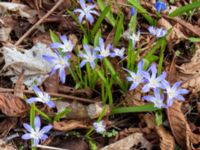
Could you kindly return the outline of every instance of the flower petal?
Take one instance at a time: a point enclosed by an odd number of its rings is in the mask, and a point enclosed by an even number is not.
[[[35,137],[33,146],[37,146],[39,143],[39,139],[36,139]]]
[[[85,59],[84,61],[83,59],[80,64],[80,68],[82,68],[86,63]]]
[[[36,116],[34,120],[34,124],[36,132],[37,131],[39,131],[41,127],[41,121],[39,116]]]
[[[61,81],[64,85],[66,79],[65,68],[66,67],[61,67],[59,71],[59,76],[61,80]]]
[[[21,138],[25,140],[31,139],[31,137],[32,139],[31,134],[27,133],[25,134],[23,134]]]
[[[43,97],[43,93],[42,92],[37,86],[34,86],[32,87],[34,91],[39,97]]]
[[[33,103],[38,102],[38,98],[37,97],[33,97],[28,99],[27,100],[26,102],[30,104]]]
[[[42,133],[47,133],[54,127],[51,125],[47,125],[49,126],[44,126],[41,130]]]
[[[23,127],[29,132],[31,133],[34,132],[33,128],[28,124],[27,123],[23,123]]]
[[[90,22],[91,26],[94,22],[94,17],[89,13],[86,14],[86,19]]]
[[[55,108],[55,103],[53,101],[49,100],[46,104],[51,108]]]

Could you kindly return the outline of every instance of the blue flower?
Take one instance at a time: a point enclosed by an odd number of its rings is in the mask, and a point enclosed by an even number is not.
[[[90,47],[89,46],[85,44],[83,47],[84,47],[86,53],[84,53],[80,52],[79,56],[84,59],[81,61],[80,67],[83,67],[87,62],[90,63],[91,68],[94,69],[95,67],[95,61],[97,58],[96,52],[95,51],[91,51]]]
[[[125,57],[124,56],[125,48],[117,49],[119,48],[114,48],[113,52],[111,53],[110,54],[111,57],[117,57],[117,56],[121,58],[121,59]]]
[[[86,21],[87,19],[90,23],[91,24],[95,23],[94,22],[94,16],[93,18],[92,14],[99,15],[97,11],[93,10],[96,6],[97,5],[88,5],[87,7],[84,0],[80,0],[80,4],[82,9],[75,9],[74,12],[76,13],[80,13],[78,18],[80,23],[82,22],[84,17],[86,17]]]
[[[149,28],[148,26],[148,31],[149,31],[151,35],[156,36],[158,38],[165,36],[167,32],[167,30],[160,28],[158,28],[151,26]]]
[[[63,36],[60,36],[60,38],[62,42],[63,43],[54,42],[56,43],[51,43],[50,46],[52,49],[61,49],[61,50],[63,53],[70,52],[73,50],[74,46],[72,42],[73,41],[68,40],[66,36],[65,35],[61,35]]]
[[[100,36],[99,41],[99,47],[94,48],[94,50],[99,52],[100,53],[97,57],[98,59],[102,59],[106,57],[110,56],[110,49],[112,48],[111,44],[109,44],[105,47],[104,41]]]
[[[155,7],[157,12],[163,11],[166,10],[167,7],[165,3],[161,1],[157,1],[154,6]]]
[[[48,133],[52,128],[52,126],[50,125],[44,126],[41,130],[41,121],[39,116],[36,116],[34,122],[34,124],[35,128],[33,128],[28,124],[24,123],[23,125],[24,127],[29,133],[24,134],[22,137],[22,139],[26,140],[33,139],[34,143],[33,147],[34,146],[37,146],[39,143],[41,139],[42,141],[47,139],[49,137],[45,134]]]
[[[144,66],[144,62],[145,61],[141,60],[138,65],[138,68],[136,73],[131,71],[127,69],[125,69],[130,75],[130,77],[127,77],[127,80],[131,82],[132,82],[132,84],[129,89],[130,90],[132,90],[136,88],[139,84],[144,82],[143,72],[144,72],[143,68]]]
[[[154,96],[146,95],[148,96],[143,96],[143,99],[150,102],[154,103],[154,106],[158,108],[165,108],[166,107],[164,103],[164,94],[161,95],[160,90],[161,89],[155,88],[154,91]]]
[[[180,101],[184,101],[186,99],[181,95],[185,94],[188,94],[189,92],[189,91],[185,89],[181,89],[179,88],[181,83],[182,82],[178,82],[174,83],[175,84],[171,87],[168,81],[164,80],[165,81],[162,81],[163,86],[166,90],[167,96],[167,102],[168,106],[171,106],[173,104],[174,98],[175,98]]]
[[[133,6],[131,9],[131,16],[134,16],[135,12],[135,8]]]
[[[143,72],[143,76],[145,77],[147,83],[146,83],[142,89],[142,92],[146,92],[144,93],[148,92],[151,88],[155,89],[153,88],[163,88],[162,83],[161,85],[161,81],[163,81],[166,77],[166,72],[163,72],[160,76],[156,77],[157,73],[156,65],[155,63],[151,65],[149,69],[151,72],[151,77],[149,72]]]
[[[51,108],[54,108],[55,106],[54,102],[51,100],[51,98],[48,93],[44,92],[41,91],[38,87],[34,86],[33,89],[37,96],[38,97],[34,97],[27,99],[27,103],[30,103],[39,102],[43,103],[47,105]]]
[[[62,83],[65,83],[66,78],[65,69],[65,68],[69,68],[70,65],[69,62],[70,55],[68,54],[63,57],[56,51],[55,51],[57,55],[57,57],[50,56],[46,55],[43,55],[43,58],[48,61],[54,63],[54,66],[51,71],[50,75],[54,74],[57,71],[55,70],[59,70],[59,76]]]
[[[93,124],[94,128],[97,133],[102,133],[107,130],[105,129],[106,127],[104,121],[99,121],[101,122],[94,122]]]

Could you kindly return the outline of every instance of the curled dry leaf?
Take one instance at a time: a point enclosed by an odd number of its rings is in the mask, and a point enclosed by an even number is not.
[[[184,149],[187,147],[187,149],[191,150],[194,143],[195,144],[199,144],[200,140],[200,135],[197,135],[192,132],[190,128],[182,111],[181,110],[181,103],[176,100],[175,100],[172,106],[168,108],[167,113],[167,114],[171,129],[177,143]]]
[[[99,150],[129,150],[134,149],[139,147],[139,149],[142,149],[151,150],[152,146],[151,143],[150,143],[144,138],[142,133],[136,133],[132,134],[125,138],[120,140],[105,147]]]
[[[57,122],[53,122],[53,127],[55,130],[62,131],[66,131],[64,132],[69,131],[76,129],[87,129],[91,127],[87,125],[84,121],[72,120],[67,120],[65,121]]]
[[[161,126],[158,127],[157,125],[156,129],[158,134],[159,134],[160,138],[160,149],[163,150],[175,150],[175,141],[172,135],[168,132]]]
[[[28,105],[26,105],[25,101],[24,101],[18,97],[17,97],[10,93],[0,93],[0,111],[6,115],[6,116],[15,117],[20,117],[25,116],[27,111],[28,111]]]
[[[179,71],[177,76],[180,81],[181,79],[184,83],[182,85],[183,88],[186,88],[192,91],[192,93],[198,93],[196,92],[200,91],[200,75],[199,77],[200,73],[200,44],[198,43],[194,46],[196,46],[196,51],[190,62],[182,65],[179,68],[178,66],[178,71]]]
[[[3,137],[7,135],[11,129],[15,128],[18,120],[17,118],[8,118],[4,119],[1,123],[0,121],[0,137]]]

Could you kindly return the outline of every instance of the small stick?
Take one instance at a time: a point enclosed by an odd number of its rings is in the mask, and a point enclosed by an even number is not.
[[[62,4],[64,0],[60,0],[56,3],[57,4],[53,6],[43,17],[39,20],[25,33],[15,44],[15,46],[18,46],[31,32],[39,25],[52,13]]]
[[[61,94],[57,93],[53,93],[49,92],[50,97],[51,96],[58,97],[66,98],[67,99],[80,101],[88,103],[93,103],[97,102],[97,101],[85,98],[78,97],[69,95]],[[0,88],[0,92],[14,92],[14,89],[6,88]],[[25,90],[22,92],[29,94],[34,94],[34,92],[29,90]]]
[[[70,149],[66,149],[60,148],[49,146],[42,145],[38,145],[35,147],[42,148],[43,148],[51,150],[68,150]]]

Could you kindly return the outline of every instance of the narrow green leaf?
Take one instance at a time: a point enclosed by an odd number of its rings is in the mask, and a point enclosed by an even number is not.
[[[149,15],[148,14],[147,10],[142,7],[139,2],[137,2],[134,0],[128,0],[129,3],[136,8],[138,12],[142,14],[145,19],[147,20],[150,25],[155,25],[156,24],[154,19]]]
[[[120,39],[123,29],[123,25],[124,15],[122,14],[120,14],[118,23],[116,24],[117,26],[116,25],[116,30],[114,38],[114,45],[117,45]]]
[[[182,15],[182,14],[192,10],[200,7],[200,1],[195,1],[197,2],[194,2],[190,4],[180,7],[179,7],[168,15],[171,17],[173,17],[177,16]]]
[[[65,108],[64,110],[60,112],[54,117],[54,121],[58,121],[56,122],[60,121],[60,119],[64,116],[65,116],[72,111],[70,110],[72,109],[69,109]]]
[[[96,69],[98,70],[96,70],[99,76],[105,85],[107,84],[107,80],[106,79],[100,70]]]
[[[50,36],[52,41],[55,42],[60,42],[59,38],[51,29],[50,32]]]
[[[115,19],[111,11],[109,11],[106,16],[110,24],[114,27],[115,25]],[[97,0],[97,2],[99,6],[99,7],[101,10],[102,12],[106,7],[103,0]]]
[[[37,113],[38,113],[44,118],[48,121],[51,122],[52,120],[50,117],[40,110],[34,105],[34,108]]]
[[[91,38],[93,38],[96,33],[99,29],[102,23],[102,21],[103,21],[110,10],[111,6],[106,6],[108,7],[105,7],[103,11],[99,17],[94,25],[93,29],[91,31]]]
[[[193,43],[200,42],[200,38],[190,37],[187,39],[191,42],[195,42]]]
[[[149,112],[159,110],[158,108],[154,107],[154,105],[152,104],[147,104],[139,106],[127,107],[121,107],[112,109],[111,114],[111,115],[116,114],[130,113],[145,112]]]
[[[101,37],[101,30],[99,30],[95,36],[94,41],[94,47],[97,47],[99,43],[99,37]]]

